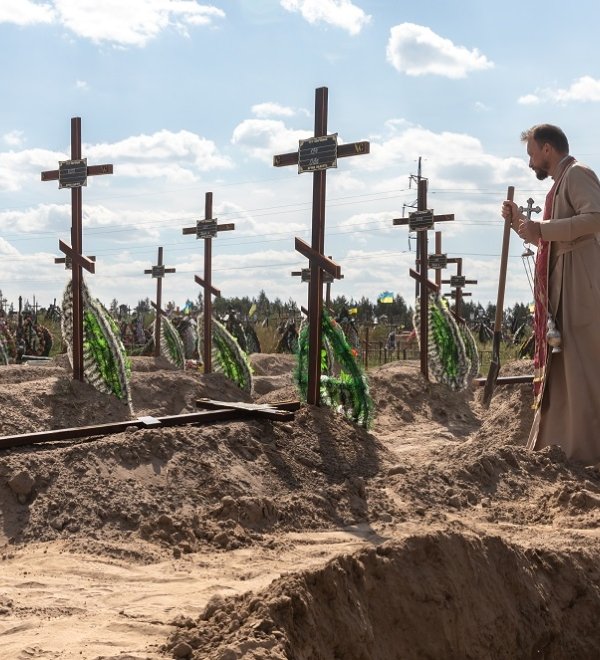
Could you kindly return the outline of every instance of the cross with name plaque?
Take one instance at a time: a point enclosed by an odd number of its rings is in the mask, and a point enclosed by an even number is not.
[[[149,274],[157,280],[156,299],[156,303],[152,305],[156,311],[154,347],[154,357],[160,357],[160,351],[161,319],[164,312],[162,309],[162,280],[167,273],[176,273],[176,268],[166,268],[163,263],[163,247],[158,247],[158,254],[157,265],[152,266],[152,268],[144,270],[144,274]]]
[[[323,270],[338,280],[341,276],[341,267],[324,255],[326,183],[326,170],[337,167],[337,160],[342,157],[368,154],[370,150],[370,142],[364,141],[338,145],[337,133],[327,135],[328,103],[328,87],[319,87],[315,93],[315,111],[314,136],[305,140],[300,140],[298,151],[273,156],[273,166],[278,167],[293,165],[298,165],[298,173],[313,172],[312,236],[311,245],[296,237],[294,248],[309,259],[310,265],[308,313],[309,319],[309,345],[307,403],[317,406],[320,402],[321,358],[321,336],[323,301],[322,296]]]
[[[203,356],[204,373],[212,373],[212,296],[221,297],[221,291],[212,286],[212,239],[217,237],[219,231],[235,230],[235,223],[218,224],[217,219],[213,219],[213,193],[208,191],[205,195],[205,218],[196,222],[196,227],[183,228],[181,232],[185,235],[195,234],[196,238],[204,240],[204,279],[195,274],[194,279],[204,290]]]
[[[425,379],[429,381],[428,356],[428,337],[429,325],[428,321],[429,297],[430,291],[439,291],[439,286],[428,281],[428,240],[427,231],[434,228],[435,222],[454,221],[454,214],[434,215],[433,210],[427,209],[427,179],[421,177],[418,181],[418,192],[417,211],[409,214],[408,218],[393,219],[393,225],[408,225],[410,231],[417,231],[417,260],[418,272],[411,269],[410,274],[419,284],[420,332],[420,365],[421,373]]]
[[[83,330],[82,267],[94,274],[94,262],[82,255],[82,187],[87,185],[88,176],[113,174],[113,164],[106,164],[91,166],[87,166],[87,159],[81,157],[81,118],[74,116],[71,120],[71,160],[59,161],[59,169],[41,172],[41,181],[59,180],[59,189],[68,187],[71,191],[72,222],[71,231],[71,246],[59,240],[59,248],[66,255],[65,260],[70,258],[72,269],[73,315],[73,380],[84,381],[83,349]]]
[[[466,296],[471,296],[471,293],[463,291],[464,287],[468,284],[477,284],[479,280],[468,279],[464,276],[462,271],[463,263],[463,257],[457,257],[450,260],[458,265],[456,275],[452,275],[449,280],[442,280],[442,283],[449,284],[452,288],[451,294],[445,294],[445,297],[450,297],[455,300],[455,314],[458,319],[462,321],[462,298]]]

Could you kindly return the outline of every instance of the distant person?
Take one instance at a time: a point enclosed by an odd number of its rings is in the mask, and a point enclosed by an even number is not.
[[[593,171],[569,155],[569,142],[560,127],[541,123],[522,133],[521,141],[526,144],[530,167],[540,181],[552,176],[554,182],[546,198],[542,221],[528,220],[512,201],[504,201],[501,214],[524,241],[538,246],[535,270],[534,297],[534,329],[535,341],[534,364],[534,391],[536,412],[527,447],[537,449],[556,444],[562,447],[568,458],[591,465],[600,463],[600,343],[598,339],[600,322],[600,182]]]
[[[387,338],[386,345],[386,350],[388,351],[392,351],[396,349],[397,344],[396,329],[392,329],[389,333]]]

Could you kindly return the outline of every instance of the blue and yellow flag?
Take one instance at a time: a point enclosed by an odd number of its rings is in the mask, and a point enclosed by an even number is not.
[[[381,293],[380,293],[377,299],[379,303],[385,304],[388,303],[393,303],[394,301],[394,296],[393,292],[386,291]]]

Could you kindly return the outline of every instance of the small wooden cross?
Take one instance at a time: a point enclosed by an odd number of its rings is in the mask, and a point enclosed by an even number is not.
[[[433,211],[427,208],[427,179],[421,177],[418,181],[418,210],[409,214],[408,218],[393,219],[393,225],[408,225],[410,231],[417,231],[417,264],[419,269],[418,273],[411,269],[410,274],[418,283],[418,289],[420,312],[420,362],[421,372],[425,379],[429,381],[428,356],[428,336],[429,332],[428,313],[428,298],[431,290],[439,291],[439,285],[433,285],[436,289],[431,288],[432,283],[428,281],[428,240],[427,231],[434,228],[435,222],[450,221],[454,220],[454,214],[434,215]]]
[[[338,145],[337,134],[327,134],[328,103],[328,89],[320,86],[315,93],[315,112],[314,137],[299,141],[298,151],[273,156],[273,165],[278,167],[298,164],[298,173],[313,172],[312,237],[310,246],[296,237],[296,249],[309,258],[310,268],[308,313],[309,319],[309,345],[307,403],[318,406],[320,400],[321,358],[321,334],[323,301],[322,297],[323,271],[331,273],[335,279],[341,277],[341,268],[324,255],[326,180],[326,169],[337,168],[337,158],[368,154],[370,150],[370,143],[366,141]]]
[[[471,296],[471,293],[463,291],[463,288],[468,284],[477,284],[479,280],[468,279],[464,276],[462,271],[463,261],[463,257],[457,257],[447,261],[457,264],[457,270],[456,275],[451,276],[449,280],[442,280],[442,284],[450,284],[452,290],[449,295],[449,296],[455,300],[455,316],[462,321],[462,298],[466,296]]]
[[[91,166],[87,166],[87,160],[81,157],[81,118],[74,116],[71,120],[71,159],[66,161],[60,161],[58,170],[45,171],[41,173],[41,181],[59,180],[59,188],[71,188],[72,219],[71,234],[71,247],[59,240],[59,248],[65,253],[66,257],[70,257],[75,266],[72,270],[73,312],[73,379],[83,381],[83,313],[82,290],[82,268],[94,272],[93,263],[82,255],[82,186],[87,186],[87,176],[113,174],[113,164],[106,164]]]
[[[221,291],[212,286],[212,238],[217,237],[219,231],[229,231],[235,229],[235,223],[218,224],[217,219],[213,218],[213,193],[208,191],[205,195],[205,219],[197,221],[195,227],[181,229],[184,235],[194,234],[197,239],[204,238],[204,278],[195,275],[193,280],[204,289],[203,363],[205,373],[211,373],[212,369],[212,296],[221,297]]]
[[[334,277],[328,271],[323,271],[323,283],[326,287],[325,304],[326,308],[329,309],[331,304],[331,286],[334,281]],[[310,277],[311,273],[310,268],[304,268],[299,271],[292,271],[291,274],[294,277],[300,277],[302,282],[310,282]],[[344,278],[344,274],[340,274],[340,279]],[[332,259],[331,255],[329,255],[328,259]]]
[[[162,280],[167,273],[176,273],[176,268],[166,268],[163,263],[163,247],[158,247],[158,263],[150,269],[144,270],[144,274],[148,274],[157,279],[156,302],[153,306],[156,310],[155,333],[154,344],[154,357],[160,357],[160,345],[161,319],[164,312],[162,309]]]

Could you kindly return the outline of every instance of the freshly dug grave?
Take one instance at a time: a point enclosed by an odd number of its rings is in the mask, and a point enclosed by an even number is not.
[[[127,431],[109,437],[0,451],[0,554],[6,577],[14,574],[14,588],[0,593],[0,656],[34,649],[33,657],[47,658],[330,658],[495,657],[589,658],[599,655],[599,634],[592,625],[599,610],[597,583],[600,482],[595,471],[568,463],[556,447],[532,454],[524,446],[532,415],[529,387],[498,387],[489,409],[481,407],[479,391],[457,393],[422,380],[416,364],[397,362],[369,372],[377,415],[372,431],[362,430],[329,409],[303,406],[292,423],[248,419],[221,424]],[[61,360],[42,366],[10,366],[0,370],[1,435],[125,419],[130,416],[124,405],[74,381]],[[162,416],[195,411],[198,396],[230,401],[280,401],[294,398],[290,356],[253,355],[252,360],[258,386],[250,398],[220,376],[175,371],[153,358],[134,358],[132,387],[135,415]],[[134,617],[132,603],[116,611],[94,607],[90,598],[58,609],[41,647],[39,625],[50,610],[36,596],[34,584],[46,584],[39,553],[52,558],[54,569],[73,573],[76,560],[102,562],[104,570],[142,570],[147,585],[175,576],[143,616],[144,626],[122,625]],[[83,630],[92,613],[95,628],[113,631],[100,641],[90,633],[75,642],[59,638],[60,623]],[[318,534],[352,535],[358,548],[336,550],[335,544],[317,545]],[[176,592],[181,571],[198,582],[184,597]],[[527,371],[531,364],[503,365],[502,374]],[[112,603],[126,596],[103,581]],[[31,582],[18,583],[18,567],[25,566]],[[111,656],[107,649],[119,630],[119,646]],[[75,596],[64,587],[61,600],[75,603]],[[222,580],[207,574],[216,565]],[[235,588],[226,576],[239,573]]]

